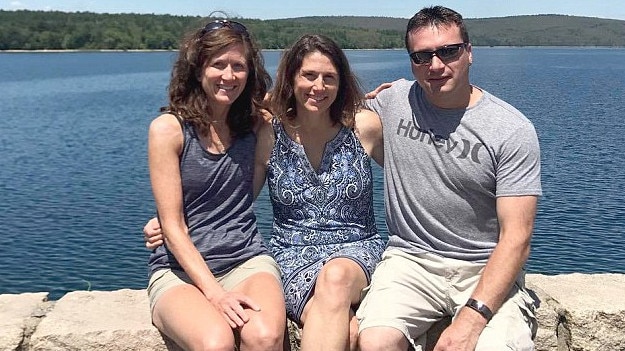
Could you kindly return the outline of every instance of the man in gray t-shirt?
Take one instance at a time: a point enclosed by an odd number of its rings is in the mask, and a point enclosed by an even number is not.
[[[536,329],[532,300],[525,290],[523,267],[528,257],[538,197],[541,193],[539,148],[536,133],[530,121],[515,108],[469,82],[469,67],[473,59],[468,34],[459,14],[452,10],[439,6],[421,9],[410,21],[405,35],[415,81],[398,81],[368,102],[368,107],[380,115],[384,130],[384,162],[386,217],[389,233],[389,242],[382,261],[376,269],[368,292],[357,313],[360,325],[359,345],[362,350],[406,350],[410,346],[418,350],[433,342],[426,339],[426,332],[433,323],[447,316],[453,316],[453,321],[440,336],[437,346],[440,350],[533,350],[533,337]]]

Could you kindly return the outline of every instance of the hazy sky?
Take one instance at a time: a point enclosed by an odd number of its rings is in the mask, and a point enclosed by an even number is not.
[[[606,18],[625,20],[625,3],[621,0],[506,0],[463,0],[430,2],[397,0],[372,1],[340,0],[293,1],[279,0],[212,0],[206,1],[186,0],[15,0],[0,0],[0,9],[5,10],[27,9],[32,10],[54,10],[70,12],[83,11],[102,13],[144,13],[205,16],[215,10],[223,10],[231,17],[270,19],[310,16],[330,16],[334,15],[355,16],[377,16],[409,18],[422,7],[433,5],[443,5],[458,11],[466,18],[476,18],[542,14],[557,14]]]

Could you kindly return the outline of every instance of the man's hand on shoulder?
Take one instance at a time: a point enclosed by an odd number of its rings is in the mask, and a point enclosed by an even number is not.
[[[372,99],[376,97],[380,92],[386,89],[391,87],[394,83],[405,79],[403,77],[392,82],[386,82],[381,84],[372,91],[369,92],[365,94],[365,98],[368,99]]]

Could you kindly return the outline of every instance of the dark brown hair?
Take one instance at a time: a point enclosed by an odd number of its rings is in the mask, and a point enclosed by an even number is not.
[[[405,38],[405,45],[407,50],[410,51],[409,44],[409,34],[426,27],[437,27],[457,26],[460,30],[461,35],[464,43],[470,43],[469,35],[461,15],[457,12],[451,9],[441,6],[434,6],[432,7],[425,7],[418,12],[409,20],[406,31]]]
[[[328,57],[337,69],[339,76],[339,87],[336,99],[330,107],[330,115],[333,122],[342,124],[348,127],[353,127],[356,113],[361,106],[363,94],[358,80],[351,70],[345,54],[333,40],[323,35],[313,35],[307,34],[302,36],[288,49],[284,51],[277,70],[275,87],[271,94],[271,105],[273,114],[279,117],[294,118],[296,113],[296,103],[293,84],[296,76],[302,66],[305,56],[314,52],[318,52]]]

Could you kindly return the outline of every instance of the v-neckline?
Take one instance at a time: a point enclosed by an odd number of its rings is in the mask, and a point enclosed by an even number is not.
[[[324,173],[327,168],[329,162],[328,158],[328,154],[329,150],[333,150],[336,148],[336,144],[342,142],[343,138],[341,137],[344,135],[346,128],[345,126],[341,126],[334,137],[325,143],[321,157],[321,161],[317,170],[312,164],[306,152],[303,144],[299,143],[292,138],[291,137],[286,130],[283,123],[281,121],[279,125],[283,134],[290,144],[294,145],[297,149],[299,153],[305,161],[305,163],[314,174],[318,176]]]

